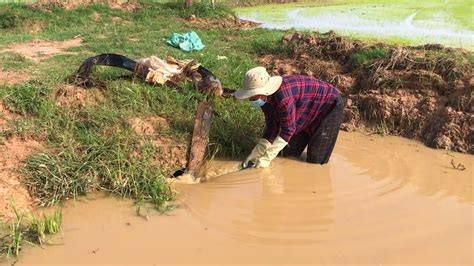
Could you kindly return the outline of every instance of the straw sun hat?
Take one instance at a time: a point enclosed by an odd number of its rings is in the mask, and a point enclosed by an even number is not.
[[[265,68],[260,66],[249,70],[245,75],[242,88],[235,92],[235,97],[240,100],[247,99],[253,96],[258,95],[270,95],[276,92],[279,88],[282,82],[282,77],[280,76],[270,77]]]

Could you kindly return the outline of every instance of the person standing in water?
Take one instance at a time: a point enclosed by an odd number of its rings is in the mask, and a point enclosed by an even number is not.
[[[245,74],[242,88],[235,92],[235,97],[240,100],[248,99],[254,107],[261,108],[265,117],[265,129],[263,135],[245,161],[241,164],[241,168],[251,167],[264,168],[269,166],[271,161],[282,151],[282,155],[299,157],[307,146],[307,163],[324,164],[328,162],[336,142],[343,115],[344,104],[339,90],[334,86],[320,80],[306,76],[300,75],[277,76],[271,77],[264,67],[257,67],[250,70]]]

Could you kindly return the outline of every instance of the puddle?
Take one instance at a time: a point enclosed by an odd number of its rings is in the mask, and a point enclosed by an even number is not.
[[[230,162],[216,163],[214,176],[210,181],[195,185],[176,185],[182,207],[165,216],[151,214],[149,220],[136,216],[131,202],[108,198],[87,201],[69,202],[64,211],[63,234],[52,239],[54,244],[44,249],[28,247],[21,255],[17,264],[74,264],[107,263],[136,264],[144,263],[231,264],[294,264],[377,263],[473,264],[473,193],[473,156],[430,149],[418,143],[395,137],[382,137],[342,132],[329,166],[312,165],[296,160],[278,158],[270,169],[254,169],[216,176],[235,166]],[[463,171],[452,169],[451,159],[457,164],[462,163],[467,169]]]

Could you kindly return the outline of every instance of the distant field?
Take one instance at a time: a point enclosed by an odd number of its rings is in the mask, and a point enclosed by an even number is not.
[[[473,48],[474,26],[472,22],[472,15],[474,11],[473,1],[451,0],[436,0],[404,1],[386,0],[376,1],[334,0],[323,3],[318,2],[276,5],[269,5],[245,8],[238,8],[237,12],[241,17],[262,22],[269,28],[303,28],[322,31],[333,30],[349,35],[354,35],[358,38],[374,38],[403,43],[417,43],[435,42],[457,47]]]

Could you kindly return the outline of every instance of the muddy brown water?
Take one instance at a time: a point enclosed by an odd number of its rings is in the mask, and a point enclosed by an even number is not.
[[[271,168],[248,170],[215,177],[208,182],[195,185],[177,185],[181,207],[165,216],[150,212],[148,221],[136,215],[132,202],[110,198],[69,202],[64,210],[63,234],[52,239],[52,245],[45,248],[27,248],[20,256],[17,265],[25,264],[108,263],[137,264],[141,263],[158,264],[293,264],[377,263],[386,264],[424,263],[429,264],[473,264],[473,156],[430,149],[418,143],[395,137],[382,137],[342,132],[330,164],[323,166],[307,164],[299,160],[278,158]],[[236,162],[219,162],[209,174],[216,175],[230,171]],[[466,167],[464,171],[453,169],[451,160]]]

